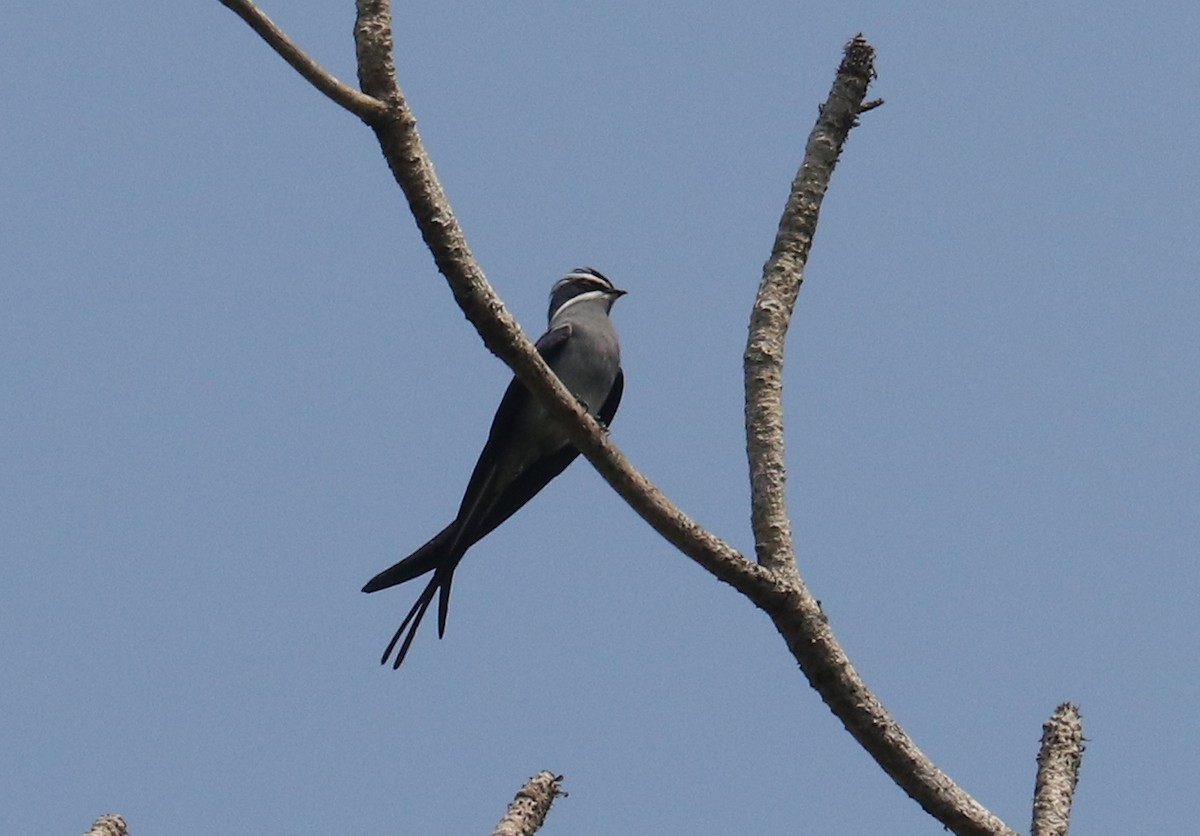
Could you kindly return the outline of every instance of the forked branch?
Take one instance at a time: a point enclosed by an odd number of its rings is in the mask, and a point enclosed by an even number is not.
[[[758,563],[750,560],[690,519],[631,464],[547,367],[486,279],[474,257],[439,182],[395,74],[389,0],[358,0],[354,33],[362,94],[350,96],[276,30],[263,26],[264,17],[248,1],[221,0],[237,12],[315,86],[370,125],[426,243],[461,308],[492,352],[499,356],[563,426],[571,440],[618,493],[663,537],[720,579],[735,587],[769,615],[811,684],[857,740],[914,800],[952,831],[962,834],[1013,834],[1010,829],[940,771],[902,730],[854,669],[797,570],[786,508],[781,399],[783,344],[818,219],[820,203],[849,132],[861,114],[880,105],[880,100],[863,101],[874,74],[874,50],[860,34],[847,45],[830,96],[822,107],[791,191],[754,306],[745,357],[747,444],[752,486],[752,519]]]

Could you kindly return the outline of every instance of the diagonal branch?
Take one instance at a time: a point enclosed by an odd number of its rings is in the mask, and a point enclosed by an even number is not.
[[[896,783],[928,813],[956,834],[1015,836],[1015,832],[960,787],[929,758],[906,733],[864,681],[837,640],[818,602],[799,578],[780,579],[779,589],[755,601],[769,616],[810,683],[846,729]]]
[[[399,86],[392,67],[389,0],[358,0],[359,20],[354,29],[363,89],[388,102],[391,108],[388,118],[373,125],[388,165],[406,197],[413,216],[440,272],[444,275],[460,308],[478,331],[488,349],[501,358],[566,430],[571,440],[616,490],[655,530],[718,577],[746,593],[765,593],[773,584],[768,574],[691,519],[627,461],[597,421],[589,416],[547,366],[487,280],[471,252],[417,131],[416,121]]]
[[[305,53],[283,33],[271,19],[249,0],[218,0],[240,17],[295,70],[321,92],[336,103],[368,123],[384,115],[387,107],[384,103],[346,85],[324,69]]]

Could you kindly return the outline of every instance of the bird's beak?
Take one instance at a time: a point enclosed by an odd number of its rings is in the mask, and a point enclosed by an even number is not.
[[[607,293],[615,299],[628,294],[628,292],[624,290],[614,288]]]

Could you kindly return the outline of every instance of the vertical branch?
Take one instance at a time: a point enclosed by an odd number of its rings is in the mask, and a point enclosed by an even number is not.
[[[808,139],[804,159],[794,179],[751,314],[748,340],[744,355],[745,415],[752,504],[752,523],[758,560],[766,568],[796,576],[794,549],[786,503],[782,400],[782,371],[785,339],[815,231],[823,198],[844,143],[864,108],[863,101],[874,74],[874,50],[860,34],[848,43],[829,96]]]
[[[357,0],[354,33],[359,81],[362,91],[368,95],[388,103],[394,107],[403,105],[396,79],[393,55],[392,19],[389,0]]]
[[[1044,725],[1040,749],[1037,757],[1038,769],[1036,779],[1031,832],[1033,836],[1067,836],[1072,804],[1085,747],[1082,729],[1081,715],[1077,705],[1065,702],[1060,704]]]
[[[759,564],[779,580],[783,593],[751,598],[768,613],[813,687],[853,736],[899,786],[946,827],[959,834],[1012,834],[1012,830],[953,782],[915,744],[866,685],[853,666],[797,569],[787,508],[782,411],[782,371],[785,340],[818,221],[820,206],[844,144],[859,115],[882,102],[863,102],[874,74],[874,48],[859,34],[847,44],[829,96],[808,139],[804,159],[794,179],[752,311],[744,359],[747,447],[751,482],[752,520]]]

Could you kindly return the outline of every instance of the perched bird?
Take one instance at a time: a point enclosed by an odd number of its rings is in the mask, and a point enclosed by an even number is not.
[[[384,665],[403,636],[393,667],[398,668],[406,657],[422,619],[436,594],[439,598],[438,637],[444,635],[453,573],[467,550],[521,508],[580,454],[527,389],[515,377],[508,387],[495,414],[487,440],[472,473],[455,519],[415,552],[371,579],[362,589],[370,594],[432,572],[432,577],[387,646],[380,663]],[[615,301],[625,293],[599,272],[590,268],[578,268],[555,283],[550,291],[547,332],[538,339],[535,347],[556,375],[594,417],[607,426],[616,412],[624,389],[617,333],[608,315]]]

